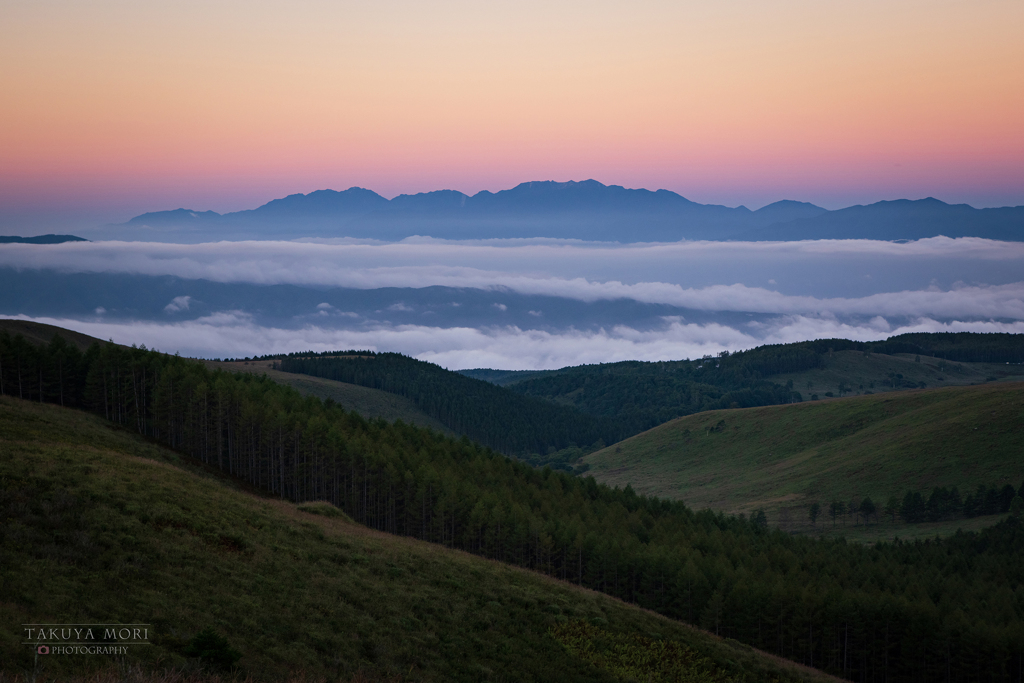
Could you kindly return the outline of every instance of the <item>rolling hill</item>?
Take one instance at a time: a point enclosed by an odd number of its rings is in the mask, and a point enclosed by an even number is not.
[[[824,339],[780,345],[771,345],[689,361],[642,362],[633,361],[572,367],[531,376],[479,370],[466,372],[501,384],[513,392],[558,403],[590,415],[624,421],[627,433],[635,434],[677,417],[713,409],[762,406],[853,394],[867,394],[915,388],[976,384],[994,380],[1024,379],[1024,334],[905,334],[876,342],[856,342],[840,339]]]
[[[928,493],[932,488],[957,486],[963,494],[972,493],[977,485],[1019,487],[1024,478],[1024,382],[1000,382],[977,386],[908,391],[802,403],[794,405],[713,411],[679,418],[585,457],[589,471],[598,481],[614,486],[630,485],[640,493],[685,501],[689,506],[738,513],[764,508],[772,525],[781,523],[787,529],[811,531],[807,508],[815,501],[825,507],[833,500],[847,501],[869,497],[881,507],[891,496],[902,498],[907,490]]]
[[[388,604],[388,590],[406,574],[433,575],[420,565],[369,565],[389,583],[362,582],[333,600],[332,565],[362,565],[359,557],[303,551],[293,530],[265,537],[266,518],[242,514],[179,489],[165,495],[140,479],[139,470],[120,463],[80,461],[103,449],[104,434],[115,433],[152,448],[165,444],[211,477],[227,472],[239,488],[302,504],[300,509],[462,551],[576,583],[758,648],[853,679],[932,680],[941,675],[1014,678],[1024,649],[1024,605],[1013,592],[1024,583],[1024,501],[1014,498],[1015,514],[988,529],[924,542],[864,545],[797,537],[769,528],[765,519],[732,517],[601,485],[595,479],[529,467],[472,442],[405,425],[372,421],[254,374],[212,371],[200,363],[143,349],[94,345],[83,353],[57,342],[34,347],[0,334],[0,394],[15,385],[41,411],[47,401],[85,408],[104,418],[84,441],[75,441],[53,420],[24,435],[32,420],[15,411],[27,401],[0,397],[0,414],[11,408],[10,436],[0,435],[0,468],[4,503],[2,596],[27,594],[22,610],[34,609],[52,596],[65,611],[95,604],[123,624],[126,604],[160,606],[151,624],[201,599],[203,626],[254,636],[261,654],[295,650],[306,659],[325,651],[336,668],[354,658],[401,663],[379,673],[409,676],[436,650],[444,663],[455,650],[485,653],[497,637],[463,610],[451,618],[488,632],[466,644],[457,630],[439,633],[427,608],[412,613],[419,623],[385,610],[372,613],[372,623],[348,608]],[[545,609],[556,618],[549,634],[570,651],[628,681],[652,673],[619,667],[640,661],[693,661],[663,633],[615,632],[608,617],[568,612],[554,601]],[[386,660],[401,647],[373,634],[417,633],[421,622],[428,634],[414,644],[433,651],[417,660]],[[432,585],[472,595],[479,578],[459,568],[454,584],[437,577]],[[167,642],[172,652],[198,647],[195,622],[189,622]],[[242,563],[226,569],[201,563],[208,545]],[[167,601],[162,592],[175,576],[197,594]],[[483,669],[454,669],[448,665],[435,679],[482,677]],[[517,678],[518,663],[497,670],[487,654],[483,665],[499,679]],[[512,612],[501,600],[475,598],[474,610]],[[96,491],[81,488],[95,474],[117,486]],[[126,580],[151,580],[138,595],[125,596]],[[286,610],[297,605],[313,630],[302,630]],[[557,668],[521,677],[560,680]],[[162,539],[179,539],[183,545],[160,555]],[[31,565],[30,575],[18,573],[33,558],[65,566]],[[432,593],[426,602],[447,607],[444,594]],[[306,585],[318,596],[315,606],[302,595]],[[261,604],[271,604],[272,622],[266,625]],[[712,424],[715,436],[726,434],[726,424]],[[20,372],[34,379],[23,387],[16,380]],[[232,611],[223,607],[225,599],[245,606]],[[335,648],[337,633],[351,639]],[[296,564],[301,575],[281,574]]]
[[[563,449],[574,449],[578,446],[614,442],[636,431],[618,419],[598,419],[569,407],[557,405],[542,399],[518,394],[490,383],[447,370],[437,365],[395,353],[350,350],[319,353],[299,353],[261,358],[286,372],[323,378],[381,390],[407,398],[420,410],[443,424],[454,433],[463,434],[488,447],[509,455],[514,455],[534,464],[549,462],[547,456]]]
[[[0,510],[5,518],[0,530],[0,614],[7,625],[47,623],[149,623],[149,647],[132,646],[124,661],[156,670],[187,665],[186,647],[201,629],[214,629],[240,656],[240,670],[260,681],[328,676],[331,680],[444,681],[524,680],[619,681],[607,662],[594,666],[562,645],[568,638],[556,629],[583,622],[594,637],[623,641],[642,654],[649,641],[686,649],[699,681],[823,681],[835,679],[571,584],[436,545],[375,531],[353,522],[329,504],[299,505],[258,494],[244,484],[89,414],[0,396]],[[34,648],[22,644],[23,634],[13,626],[0,633],[0,675],[65,679],[105,665],[118,668],[112,657],[33,657]]]
[[[274,362],[265,360],[239,361],[223,361],[203,360],[208,368],[266,376],[276,382],[292,387],[304,395],[314,396],[322,400],[330,399],[347,410],[355,412],[367,419],[380,418],[392,423],[398,420],[415,426],[429,428],[446,435],[455,435],[448,427],[416,406],[413,401],[403,396],[363,386],[302,374],[281,371],[273,368]]]
[[[94,343],[104,345],[108,342],[81,333],[51,325],[29,321],[13,319],[0,319],[0,334],[6,333],[14,337],[20,335],[29,343],[39,345],[49,344],[57,334],[80,351],[85,351]]]
[[[648,362],[633,361],[573,367],[550,371],[510,371],[478,369],[455,372],[399,354],[351,350],[266,357],[260,363],[273,362],[280,370],[377,389],[403,397],[452,432],[467,435],[485,445],[533,464],[571,470],[578,457],[681,416],[725,408],[788,404],[847,394],[863,395],[931,386],[957,386],[1024,378],[1024,335],[985,335],[960,333],[903,335],[868,343],[837,339],[758,347],[751,350],[688,361]]]

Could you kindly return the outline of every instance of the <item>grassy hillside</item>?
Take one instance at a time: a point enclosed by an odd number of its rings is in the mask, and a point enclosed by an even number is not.
[[[764,523],[707,512],[696,513],[678,502],[638,496],[632,488],[612,489],[593,480],[528,467],[462,438],[456,440],[408,425],[370,421],[258,375],[212,371],[195,361],[135,348],[93,346],[84,355],[57,344],[35,348],[0,334],[0,360],[12,391],[19,371],[39,380],[37,389],[27,386],[28,399],[88,408],[124,429],[169,445],[262,489],[297,502],[329,500],[361,524],[524,567],[595,589],[779,655],[854,679],[933,680],[940,675],[997,679],[1017,677],[1024,644],[1024,592],[1013,592],[1024,585],[1024,500],[1012,500],[1018,515],[977,534],[957,534],[940,542],[894,543],[868,547],[839,540],[811,540],[767,529]],[[0,472],[3,487],[15,487],[10,502],[3,505],[4,543],[31,557],[56,558],[103,579],[123,568],[178,567],[184,554],[136,565],[135,560],[91,562],[87,551],[98,538],[82,526],[104,498],[91,495],[84,503],[69,493],[47,498],[37,461],[10,478]],[[561,606],[547,612],[567,620],[549,634],[588,662],[639,680],[653,672],[630,669],[637,662],[686,661],[694,658],[662,639],[612,631],[602,621],[570,618]],[[180,529],[200,542],[243,554],[253,540],[239,524],[189,526],[203,514],[187,506],[190,496],[180,491],[169,497],[175,507],[157,517],[156,530]],[[260,565],[255,573],[232,569],[244,580],[236,590],[248,596],[277,565]],[[128,509],[116,504],[97,532],[108,548],[106,533]],[[151,502],[162,498],[128,475],[121,482]],[[150,528],[128,530],[123,546],[133,550]],[[288,596],[294,580],[269,584],[267,591]],[[56,475],[75,474],[73,460],[61,463]],[[0,567],[22,567],[25,558],[12,555]],[[305,555],[298,548],[286,562],[295,563]],[[713,424],[715,435],[725,432],[724,422]],[[230,511],[217,511],[217,519],[232,519]],[[205,574],[194,586],[213,585]],[[104,468],[122,477],[124,467]]]
[[[184,665],[186,644],[202,629],[213,628],[241,655],[240,669],[260,680],[282,680],[289,671],[346,680],[359,673],[366,680],[450,681],[619,681],[612,657],[596,658],[579,649],[579,635],[627,645],[627,652],[690,647],[690,660],[708,674],[692,680],[766,680],[821,681],[834,679],[606,597],[541,575],[435,545],[373,531],[353,523],[329,504],[297,505],[253,493],[245,485],[86,413],[0,396],[0,513],[3,517],[0,572],[0,665],[7,675],[33,672],[32,647],[22,645],[21,623],[150,623],[152,645],[134,647],[126,660],[155,668]],[[39,657],[44,677],[110,664],[103,656]]]
[[[75,347],[80,351],[84,351],[94,343],[104,344],[108,342],[87,335],[55,326],[29,321],[10,319],[0,319],[0,334],[6,332],[12,336],[21,335],[27,342],[38,345],[46,345],[50,343],[55,334],[59,334],[71,345]]]
[[[989,381],[1019,381],[1024,378],[1024,366],[1017,364],[995,363],[962,363],[914,354],[897,354],[893,355],[845,350],[825,354],[821,367],[800,372],[782,373],[773,376],[771,380],[784,384],[792,380],[794,389],[801,392],[805,401],[816,395],[820,399],[830,398],[827,393],[839,398],[841,386],[847,395],[866,395],[904,390],[908,388],[930,388],[979,384]]]
[[[218,369],[234,372],[242,372],[259,375],[265,374],[274,381],[294,388],[304,395],[316,396],[322,400],[331,399],[346,409],[357,413],[367,419],[381,418],[389,422],[400,420],[408,424],[429,428],[448,435],[455,434],[438,420],[428,415],[420,409],[408,398],[380,390],[308,375],[280,371],[273,368],[273,361],[261,360],[224,362],[207,360],[203,363],[212,370]]]
[[[781,523],[784,528],[811,530],[806,511],[812,502],[847,501],[869,496],[881,506],[891,496],[902,496],[908,490],[926,492],[936,486],[957,486],[965,494],[979,484],[1020,486],[1024,476],[1024,382],[910,391],[760,408],[714,411],[680,418],[584,458],[596,480],[611,485],[631,485],[637,492],[685,501],[691,507],[745,513],[764,507],[772,525]],[[832,525],[824,513],[816,529]]]
[[[1024,368],[1019,359],[1024,353],[1024,335],[962,335],[905,335],[882,342],[863,343],[837,339],[764,346],[746,351],[689,361],[647,362],[634,361],[573,367],[505,383],[511,391],[561,404],[587,414],[620,420],[631,436],[680,416],[724,408],[744,408],[914,388],[976,384],[988,381],[1024,379]],[[919,347],[899,340],[909,336],[929,339],[937,348]],[[960,338],[954,350],[945,336]],[[905,353],[917,347],[922,353]],[[942,358],[942,352],[955,359]]]

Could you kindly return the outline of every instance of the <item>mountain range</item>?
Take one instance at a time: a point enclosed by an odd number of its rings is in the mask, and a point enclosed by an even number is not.
[[[326,237],[351,237],[396,241],[416,235],[445,239],[552,238],[626,242],[667,242],[683,240],[782,241],[816,239],[861,239],[912,240],[936,236],[959,237],[969,236],[1024,242],[1024,207],[977,209],[965,204],[951,205],[935,199],[885,201],[832,211],[804,202],[783,200],[755,210],[697,203],[669,190],[630,189],[589,180],[578,182],[529,182],[498,192],[483,191],[471,196],[451,189],[387,198],[358,186],[343,191],[323,190],[276,199],[255,209],[228,213],[182,209],[145,213],[119,226],[108,226],[119,238],[169,240]]]
[[[44,235],[27,237],[15,236],[0,236],[0,244],[20,243],[29,244],[58,244],[66,242],[81,241],[88,241],[83,238],[72,235],[44,234]]]

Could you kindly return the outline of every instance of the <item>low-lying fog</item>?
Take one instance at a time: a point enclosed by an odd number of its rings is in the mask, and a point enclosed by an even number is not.
[[[449,367],[544,368],[629,359],[666,360],[819,337],[877,339],[907,331],[1024,331],[1024,244],[941,237],[905,243],[860,240],[787,242],[691,242],[626,245],[541,239],[458,242],[413,238],[396,244],[353,240],[285,242],[224,242],[192,245],[130,242],[104,242],[0,246],[0,314],[56,324],[127,344],[135,343],[192,356],[229,357],[288,351],[358,348],[399,351]]]

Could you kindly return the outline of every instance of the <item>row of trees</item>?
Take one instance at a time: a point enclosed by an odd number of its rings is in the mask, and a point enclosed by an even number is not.
[[[906,523],[936,522],[951,519],[1000,514],[1018,510],[1024,507],[1024,482],[1018,490],[1008,483],[999,489],[993,486],[979,485],[974,493],[961,498],[957,488],[934,487],[927,501],[920,492],[907,491],[903,498],[891,497],[881,511],[868,496],[858,502],[856,498],[848,503],[834,499],[825,509],[817,501],[808,507],[808,516],[813,526],[825,511],[831,519],[834,528],[838,518],[845,524],[847,515],[853,516],[855,524],[861,518],[868,524],[874,516],[877,522],[879,511],[894,523],[897,515]]]
[[[200,363],[139,349],[106,345],[82,353],[58,342],[40,348],[0,335],[0,370],[5,394],[86,408],[294,502],[326,499],[361,523],[388,532],[419,538],[532,569],[613,595],[774,653],[855,680],[932,681],[1018,681],[1024,652],[1024,524],[1013,518],[980,534],[960,534],[946,540],[865,547],[840,541],[799,538],[767,529],[765,524],[688,509],[681,503],[648,498],[555,471],[532,468],[464,438],[453,439],[403,424],[369,420],[260,377],[207,371]],[[25,377],[38,378],[39,394],[26,393]]]
[[[978,485],[974,493],[962,498],[957,488],[947,489],[943,487],[935,487],[927,499],[919,492],[907,491],[900,502],[892,498],[886,508],[886,513],[895,519],[896,513],[907,522],[934,522],[962,517],[966,518],[1010,512],[1015,496],[1024,499],[1024,482],[1018,491],[1009,483],[998,489],[993,486]]]

